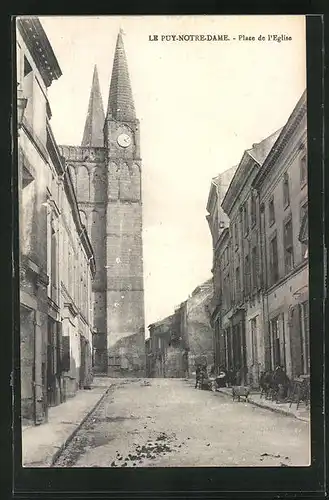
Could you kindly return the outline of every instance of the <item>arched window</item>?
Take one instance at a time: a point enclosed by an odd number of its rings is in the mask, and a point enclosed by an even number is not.
[[[78,201],[89,201],[90,197],[90,189],[89,182],[90,184],[89,172],[86,166],[80,166],[77,170],[77,197]]]
[[[95,257],[97,273],[104,273],[104,269],[105,261],[104,263],[105,253],[105,234],[104,219],[97,210],[93,210],[90,215],[90,234],[92,246],[95,254]]]
[[[104,174],[100,168],[96,167],[91,174],[90,179],[90,199],[91,201],[100,202],[104,200],[105,198],[106,189],[106,185],[105,181]]]
[[[128,165],[124,163],[120,166],[120,176],[119,181],[120,185],[119,190],[120,199],[123,200],[130,200],[131,198],[131,180]]]
[[[76,195],[77,187],[76,171],[73,165],[69,165],[68,169],[70,173],[71,178],[73,185],[75,193]]]
[[[133,163],[132,167],[131,180],[131,191],[132,199],[136,201],[140,200],[141,196],[141,185],[140,170],[138,165]]]
[[[87,219],[86,215],[84,211],[81,210],[79,211],[82,224],[88,229],[87,224]]]
[[[119,195],[119,168],[117,164],[113,162],[109,164],[108,177],[108,183],[109,189],[108,193],[110,199],[114,200],[118,199]]]

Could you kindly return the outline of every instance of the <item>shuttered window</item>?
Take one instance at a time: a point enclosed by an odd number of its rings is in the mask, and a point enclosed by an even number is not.
[[[287,171],[284,175],[283,182],[283,205],[285,209],[290,204],[290,200],[289,181],[289,177]]]
[[[309,302],[305,301],[300,305],[301,319],[301,323],[303,351],[303,368],[304,374],[309,374],[310,368],[310,363],[309,340]]]
[[[256,196],[254,192],[253,192],[251,196],[251,225],[252,227],[255,225],[256,221]]]
[[[252,260],[251,264],[252,268],[252,285],[253,289],[257,288],[258,286],[257,271],[258,273],[258,255],[257,248],[255,245],[252,249]]]
[[[293,241],[293,234],[292,219],[290,218],[284,225],[284,244],[285,266],[285,273],[287,274],[293,269],[294,265]]]
[[[246,255],[245,258],[245,266],[244,264],[245,270],[244,268],[245,274],[245,291],[246,295],[249,295],[251,290],[251,277],[250,262],[249,255]]]
[[[63,349],[62,367],[62,371],[66,371],[66,372],[70,371],[70,337],[67,335],[62,337]]]
[[[302,344],[301,329],[300,312],[300,308],[298,304],[290,308],[289,315],[290,341],[291,345],[291,354],[292,370],[293,376],[297,377],[303,373],[303,363]]]
[[[269,225],[270,225],[274,224],[275,220],[275,213],[274,198],[272,197],[269,201],[268,209]]]
[[[306,183],[307,179],[307,156],[306,154],[301,158],[300,165],[300,182],[302,186]]]
[[[274,284],[278,281],[279,277],[278,258],[277,237],[275,236],[271,239],[270,244],[270,285]]]

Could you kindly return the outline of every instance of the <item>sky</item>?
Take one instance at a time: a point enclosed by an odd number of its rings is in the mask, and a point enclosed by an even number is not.
[[[137,116],[140,120],[143,198],[143,229],[145,304],[146,325],[173,313],[175,307],[185,300],[195,287],[211,277],[212,257],[212,242],[206,218],[206,206],[212,177],[238,163],[244,151],[284,125],[306,86],[305,16],[145,16],[57,17],[40,17],[63,74],[49,89],[49,99],[52,112],[51,126],[58,144],[81,145],[94,65],[97,64],[103,102],[106,109],[116,38],[120,28],[124,30],[124,41]],[[161,35],[227,34],[229,41],[161,41]],[[267,39],[269,35],[284,35],[293,39],[279,42]],[[158,35],[158,41],[150,41],[150,35]],[[255,41],[238,38],[243,37],[255,37]],[[266,40],[258,40],[258,36],[264,36]]]

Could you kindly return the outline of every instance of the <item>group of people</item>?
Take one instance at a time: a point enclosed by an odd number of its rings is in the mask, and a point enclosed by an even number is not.
[[[289,389],[291,384],[289,378],[286,373],[284,369],[281,365],[277,365],[274,371],[269,371],[262,372],[260,378],[259,383],[262,393],[264,393],[266,397],[274,397],[278,400],[284,400],[289,394]]]
[[[198,364],[196,367],[196,379],[195,388],[206,389],[215,389],[218,387],[225,387],[227,383],[227,375],[226,371],[222,368],[220,368],[216,376],[216,369],[214,365],[211,366],[208,371],[207,365],[203,364],[203,365]]]
[[[240,385],[241,383],[242,375],[241,370],[233,371],[226,370],[223,366],[216,370],[215,365],[211,365],[209,369],[206,364],[196,364],[196,375],[195,388],[214,390],[221,387]],[[289,393],[290,381],[283,367],[279,365],[277,365],[274,371],[268,371],[262,372],[259,381],[259,385],[262,391],[265,395],[274,397],[278,400],[286,399]]]

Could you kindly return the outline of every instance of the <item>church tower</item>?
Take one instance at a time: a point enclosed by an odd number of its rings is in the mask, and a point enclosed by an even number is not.
[[[112,374],[111,364],[120,359],[122,371],[130,365],[138,367],[144,357],[144,297],[143,274],[142,216],[141,169],[139,123],[136,116],[123,40],[121,31],[117,37],[104,130],[104,143],[107,159],[108,190],[107,194],[106,257],[107,313],[108,348],[110,355],[110,370]]]
[[[112,376],[143,376],[145,371],[144,325],[144,294],[143,271],[141,168],[139,121],[136,116],[125,51],[121,31],[117,38],[110,85],[106,116],[104,112],[97,71],[95,66],[89,101],[88,111],[81,146],[60,146],[61,151],[70,172],[75,189],[81,217],[87,228],[95,254],[96,266],[96,275],[93,285],[94,345],[94,364],[95,372],[102,372]]]

